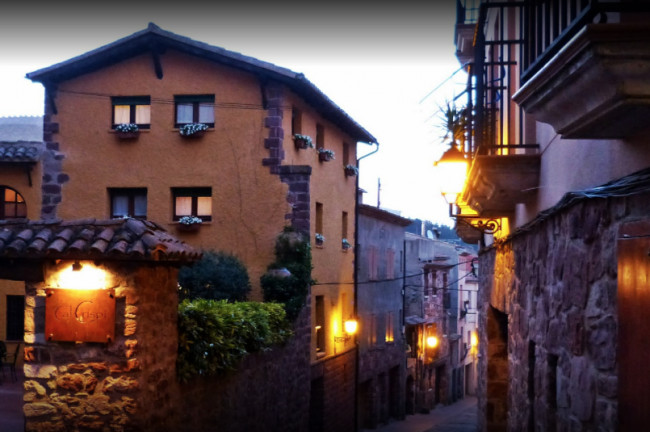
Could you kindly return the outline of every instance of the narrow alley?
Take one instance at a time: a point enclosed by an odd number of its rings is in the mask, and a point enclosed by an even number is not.
[[[442,405],[432,410],[427,414],[422,414],[408,415],[404,421],[395,421],[373,430],[375,432],[475,432],[477,429],[477,399],[473,396],[467,396],[463,399],[447,406]],[[371,430],[362,429],[363,432],[368,432]]]

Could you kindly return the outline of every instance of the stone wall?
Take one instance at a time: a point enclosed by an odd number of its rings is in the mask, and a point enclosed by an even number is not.
[[[311,415],[316,424],[321,423],[318,428],[323,431],[351,432],[355,430],[355,385],[356,373],[355,369],[356,355],[357,350],[353,349],[315,364],[311,368],[312,386],[316,389],[322,389],[323,394],[315,395],[319,390],[312,391],[311,399],[322,401],[322,405],[316,412],[312,407]],[[313,383],[318,380],[322,380],[322,387]]]
[[[152,430],[164,423],[164,411],[157,408],[169,398],[168,385],[174,381],[177,339],[176,326],[177,295],[176,290],[176,269],[162,267],[142,267],[136,270],[126,265],[112,265],[105,267],[112,274],[110,288],[115,288],[116,310],[116,328],[115,339],[108,343],[49,342],[45,336],[45,283],[26,284],[25,339],[25,387],[24,402],[25,426],[27,431],[103,430]]]
[[[265,431],[307,431],[309,422],[310,366],[309,348],[311,335],[309,321],[310,314],[309,307],[304,307],[294,325],[295,336],[283,347],[279,347],[269,351],[248,356],[239,364],[237,371],[222,377],[207,378],[197,378],[185,385],[175,381],[168,405],[168,417],[165,428],[155,429],[159,431],[188,431],[219,430],[232,432]]]
[[[309,351],[310,343],[309,307],[305,307],[295,323],[295,335],[286,345],[245,358],[236,371],[226,376],[206,379],[198,377],[189,383],[181,383],[176,379],[177,336],[177,270],[168,267],[147,266],[135,268],[128,265],[108,264],[101,267],[111,272],[109,286],[115,289],[116,305],[116,327],[115,340],[108,343],[48,342],[45,336],[45,283],[26,285],[25,407],[26,431],[108,430],[113,431],[194,431],[214,429],[232,431],[307,431],[309,419],[310,363]],[[347,367],[350,381],[354,379],[354,362]]]
[[[500,357],[488,348],[498,342],[494,331],[490,332],[489,313],[490,306],[507,315],[508,386],[507,391],[507,429],[513,431],[525,430],[532,426],[536,430],[615,430],[617,414],[616,390],[617,386],[616,356],[618,316],[616,307],[617,273],[616,241],[619,227],[624,222],[645,218],[650,212],[650,200],[647,194],[624,198],[596,199],[581,201],[517,233],[506,241],[482,252],[480,259],[481,273],[481,289],[479,391],[480,430],[497,430],[496,425],[490,422],[491,408],[488,390],[496,381],[490,372],[499,367]]]

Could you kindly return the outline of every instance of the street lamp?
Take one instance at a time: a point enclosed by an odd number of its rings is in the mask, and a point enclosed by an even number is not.
[[[469,163],[464,154],[452,143],[450,147],[434,165],[438,173],[439,182],[442,195],[449,206],[449,216],[453,218],[458,222],[464,223],[479,231],[484,234],[493,234],[501,229],[501,225],[499,221],[495,219],[485,219],[475,214],[462,214],[459,205],[459,198],[463,191],[467,179]],[[455,207],[458,211],[454,212]]]

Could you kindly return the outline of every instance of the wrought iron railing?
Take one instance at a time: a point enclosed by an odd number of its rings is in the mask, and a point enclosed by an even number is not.
[[[615,1],[581,0],[538,0],[525,2],[526,6],[522,23],[525,41],[523,54],[522,82],[526,82],[537,72],[588,23],[605,23],[621,19],[621,14],[635,14],[641,12],[650,12],[650,3],[646,1]]]
[[[468,127],[464,151],[472,158],[477,155],[507,155],[533,153],[538,151],[537,144],[526,144],[525,135],[524,113],[522,109],[512,101],[512,96],[519,87],[520,62],[523,55],[524,42],[520,25],[524,16],[524,1],[512,2],[482,3],[479,9],[473,63],[469,65],[467,96]],[[489,27],[487,20],[489,15]]]

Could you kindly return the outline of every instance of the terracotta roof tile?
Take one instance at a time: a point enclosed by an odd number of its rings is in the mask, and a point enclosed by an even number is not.
[[[8,163],[15,162],[36,162],[40,159],[42,152],[43,144],[39,142],[28,142],[20,141],[14,143],[0,142],[0,162]]]
[[[0,258],[16,258],[21,257],[33,259],[44,258],[81,259],[157,260],[166,261],[190,261],[198,259],[202,253],[173,236],[160,226],[150,221],[131,219],[97,220],[93,218],[73,221],[40,221],[16,220],[0,221]]]

